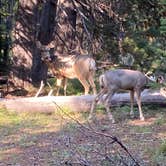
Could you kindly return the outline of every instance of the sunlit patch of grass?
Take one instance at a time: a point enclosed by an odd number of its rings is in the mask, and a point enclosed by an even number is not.
[[[2,127],[6,125],[16,125],[20,123],[21,119],[17,114],[8,112],[6,110],[2,109],[0,111],[0,127]]]
[[[8,112],[7,110],[1,109],[0,112],[0,146],[1,144],[0,151],[1,159],[4,159],[6,155],[12,157],[12,154],[6,152],[7,150],[9,151],[13,149],[15,147],[26,148],[38,144],[38,136],[40,136],[40,134],[54,132],[59,131],[61,128],[60,117],[58,113],[49,114],[37,113],[18,113],[20,114]],[[66,123],[64,120],[62,125],[66,124]]]

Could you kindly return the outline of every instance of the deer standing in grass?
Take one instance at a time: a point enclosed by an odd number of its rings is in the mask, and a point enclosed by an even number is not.
[[[61,56],[52,55],[50,54],[50,50],[45,48],[45,50],[44,48],[41,55],[42,57],[41,59],[46,63],[52,72],[53,74],[57,79],[57,87],[58,87],[56,95],[59,95],[60,86],[61,87],[63,83],[64,95],[66,95],[67,81],[68,78],[71,79],[77,78],[80,81],[84,88],[84,93],[85,95],[89,93],[90,87],[90,85],[93,90],[93,94],[96,94],[96,87],[94,82],[94,78],[96,69],[96,64],[94,59],[88,55],[70,55],[66,57],[64,56],[59,57]]]
[[[141,92],[144,88],[147,83],[148,83],[148,79],[144,74],[139,71],[124,69],[116,69],[118,70],[113,70],[107,71],[102,75],[99,78],[99,82],[101,90],[95,98],[92,104],[90,113],[89,118],[89,119],[93,118],[93,113],[96,105],[98,101],[101,101],[104,105],[108,114],[110,120],[111,120],[113,124],[115,121],[112,115],[109,110],[109,101],[115,93],[116,92],[121,89],[124,90],[130,90],[131,109],[130,114],[131,115],[133,115],[133,109],[134,95],[134,91],[136,95],[136,99],[139,110],[140,118],[142,120],[144,120],[144,118],[141,107]],[[103,98],[104,94],[106,94],[106,97]]]

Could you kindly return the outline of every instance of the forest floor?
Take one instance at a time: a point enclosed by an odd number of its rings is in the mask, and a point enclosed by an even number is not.
[[[130,118],[129,113],[130,108],[128,106],[118,107],[112,109],[116,122],[115,124],[111,124],[102,108],[98,107],[95,120],[92,123],[87,121],[88,112],[74,112],[67,110],[60,109],[56,112],[51,114],[31,113],[22,113],[18,114],[9,112],[6,110],[0,108],[0,166],[56,166],[112,166],[110,165],[117,166],[125,165],[132,166],[136,165],[145,166],[166,166],[166,108],[152,105],[153,106],[143,106],[143,109],[146,120],[143,122],[138,119],[138,112],[136,107],[135,110],[136,117],[133,119]]]

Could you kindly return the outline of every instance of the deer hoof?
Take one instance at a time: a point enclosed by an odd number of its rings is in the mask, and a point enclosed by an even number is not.
[[[140,118],[141,121],[145,121],[145,118],[143,117]]]

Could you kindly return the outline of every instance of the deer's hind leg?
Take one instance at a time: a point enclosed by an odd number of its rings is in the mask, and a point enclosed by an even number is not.
[[[63,79],[63,83],[62,81],[63,85],[64,94],[66,97],[67,93],[67,85],[68,79],[66,77]]]
[[[93,76],[90,76],[89,78],[89,82],[93,90],[93,94],[97,94],[96,87],[96,85],[95,85]]]
[[[65,78],[61,77],[63,78],[59,77],[61,78],[57,78],[56,85],[57,87],[56,96],[59,96],[59,92],[63,82],[63,79]]]
[[[79,80],[83,86],[84,88],[84,93],[86,96],[89,92],[89,88],[90,88],[88,81],[82,78],[79,78]]]

